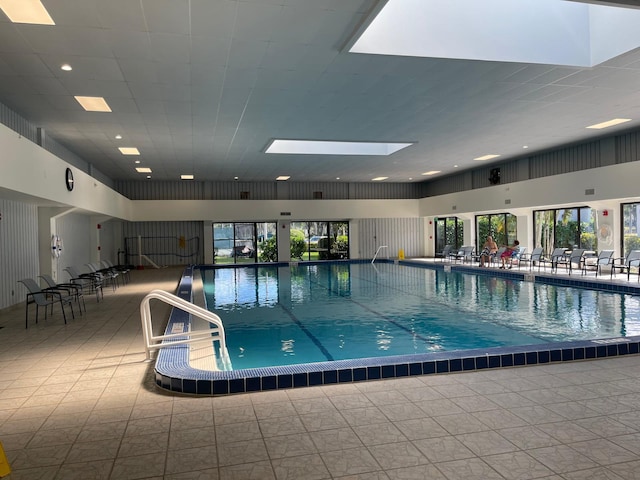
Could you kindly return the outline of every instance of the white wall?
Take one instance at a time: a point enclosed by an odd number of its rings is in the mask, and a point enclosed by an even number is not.
[[[39,272],[39,258],[37,238],[38,222],[37,206],[24,203],[0,199],[0,308],[4,308],[25,300],[26,290],[22,285],[17,283],[19,279],[28,278],[37,279]]]

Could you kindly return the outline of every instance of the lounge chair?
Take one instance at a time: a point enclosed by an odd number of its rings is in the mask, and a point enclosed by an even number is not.
[[[91,273],[81,273],[74,267],[66,267],[65,270],[70,276],[70,282],[81,286],[84,292],[85,288],[90,292],[95,292],[97,301],[99,302],[100,298],[104,296],[103,289],[103,284],[101,276]]]
[[[574,269],[575,264],[579,270],[583,271],[584,263],[584,254],[587,249],[573,249],[569,255],[564,263],[570,275]]]
[[[602,250],[597,257],[585,257],[584,273],[587,273],[588,268],[594,268],[596,277],[602,273],[602,267],[610,267],[613,262],[613,250]]]
[[[631,250],[625,258],[619,258],[615,259],[611,264],[611,279],[616,270],[620,270],[620,272],[627,271],[627,280],[629,281],[630,278],[631,268],[636,268],[638,275],[638,280],[640,283],[640,250]],[[616,263],[617,260],[620,263]]]
[[[543,251],[542,247],[537,247],[529,254],[525,253],[520,256],[519,267],[523,263],[529,264],[529,270],[531,271],[536,262],[538,266],[538,270],[540,270],[540,266],[544,263],[543,255]]]
[[[554,248],[552,252],[550,257],[551,269],[552,272],[557,269],[558,264],[563,264],[566,260],[566,253],[567,249],[563,247],[558,248]]]
[[[45,320],[47,317],[47,307],[51,306],[52,314],[54,304],[60,304],[65,325],[67,321],[64,305],[69,305],[73,319],[75,317],[72,304],[73,300],[72,296],[66,294],[60,290],[48,288],[42,289],[34,279],[30,278],[19,280],[28,290],[26,298],[25,328],[28,328],[28,319],[29,305],[34,302],[36,306],[36,315],[35,322],[38,323],[39,307],[45,307]]]
[[[121,274],[123,283],[129,283],[130,279],[130,274],[131,268],[127,266],[121,265],[114,265],[112,261],[104,260],[101,262],[105,268],[109,268]]]
[[[82,315],[83,306],[86,313],[86,303],[85,305],[83,290],[81,285],[74,283],[56,283],[54,279],[48,274],[38,276],[47,284],[47,288],[52,289],[56,289],[67,293],[67,295],[75,297],[76,302],[78,305],[78,309]]]
[[[118,286],[118,279],[119,275],[118,273],[107,268],[103,268],[99,265],[91,263],[84,264],[90,271],[92,273],[99,277],[105,284],[110,283],[114,292]]]
[[[440,252],[435,254],[435,258],[441,258],[443,262],[445,258],[447,260],[450,256],[452,248],[453,248],[452,245],[445,245],[444,249]]]
[[[453,261],[456,262],[459,260],[464,263],[467,262],[471,262],[473,259],[473,254],[476,246],[462,246],[459,251],[455,254],[451,254],[450,256]]]

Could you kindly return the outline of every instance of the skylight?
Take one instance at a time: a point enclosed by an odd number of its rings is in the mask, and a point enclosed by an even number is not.
[[[265,152],[273,154],[304,154],[327,155],[390,155],[402,149],[412,145],[412,143],[394,143],[372,142],[319,141],[320,140],[294,140],[274,139]]]
[[[348,50],[355,53],[533,63],[591,67],[640,46],[640,10],[559,0],[389,0]]]

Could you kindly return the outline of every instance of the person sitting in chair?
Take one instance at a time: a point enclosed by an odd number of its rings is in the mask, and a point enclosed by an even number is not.
[[[479,266],[482,267],[491,263],[491,260],[495,255],[498,249],[498,247],[496,243],[491,236],[487,236],[487,238],[483,246],[480,256],[480,262]]]
[[[506,246],[506,250],[501,254],[501,264],[500,268],[503,269],[508,268],[506,267],[507,259],[509,264],[508,269],[512,269],[512,262],[515,257],[518,257],[520,251],[519,242],[518,240],[515,240],[513,246]]]

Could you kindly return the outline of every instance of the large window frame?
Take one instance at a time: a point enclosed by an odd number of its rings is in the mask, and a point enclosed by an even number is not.
[[[512,245],[517,238],[517,216],[507,212],[501,213],[476,215],[475,219],[476,225],[476,251],[480,251],[488,236],[491,235],[498,246]]]
[[[624,257],[626,257],[631,250],[636,250],[640,249],[640,202],[634,202],[630,203],[623,203],[620,205],[621,219],[621,224],[620,247]]]
[[[277,222],[216,222],[212,224],[214,264],[250,264],[260,262],[270,263],[278,261],[277,254]]]
[[[344,259],[350,258],[349,247],[349,221],[341,220],[343,221],[308,221],[292,222],[290,231],[291,259],[301,261],[310,261]]]
[[[435,226],[434,233],[435,252],[443,252],[445,245],[451,245],[453,251],[458,251],[463,244],[464,240],[464,230],[463,221],[457,217],[442,217],[434,219]]]
[[[580,248],[597,252],[597,236],[595,232],[597,211],[589,206],[580,206],[543,210],[537,210],[533,212],[534,241],[534,247],[542,247],[546,255],[550,254],[554,248],[565,248],[571,250],[575,248]]]

